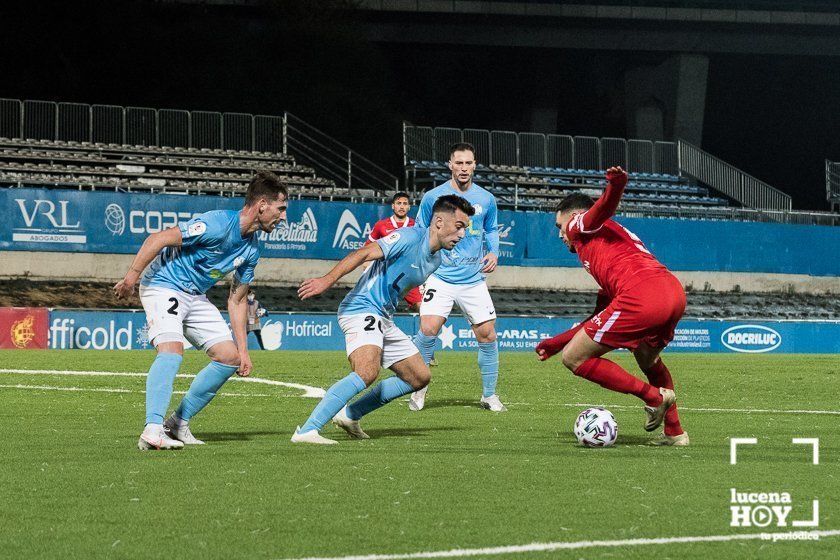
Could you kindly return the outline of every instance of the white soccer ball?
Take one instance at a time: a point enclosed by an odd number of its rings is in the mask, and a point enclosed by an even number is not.
[[[585,409],[580,413],[575,422],[574,428],[574,432],[580,444],[589,447],[605,447],[613,445],[616,440],[618,432],[618,425],[612,413],[604,408],[596,407]]]

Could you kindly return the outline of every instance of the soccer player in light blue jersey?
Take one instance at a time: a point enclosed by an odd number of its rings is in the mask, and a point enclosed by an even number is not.
[[[494,271],[497,265],[499,252],[499,238],[496,200],[493,194],[473,183],[473,175],[476,167],[475,148],[469,143],[458,143],[451,147],[448,165],[451,172],[451,179],[425,193],[422,199],[416,220],[417,225],[426,226],[429,222],[432,207],[439,197],[453,194],[464,198],[474,207],[475,213],[469,225],[466,237],[454,250],[444,252],[442,266],[425,282],[423,299],[420,306],[421,325],[414,339],[425,363],[429,364],[434,356],[435,342],[454,305],[458,305],[471,325],[478,343],[478,361],[483,387],[480,403],[483,408],[496,412],[502,412],[506,410],[496,393],[499,367],[499,356],[495,325],[496,312],[485,281],[485,275]],[[409,401],[409,409],[415,411],[423,410],[427,387],[413,393]]]
[[[140,248],[123,280],[115,285],[114,292],[120,298],[131,296],[139,279],[141,301],[146,312],[150,341],[156,348],[157,356],[149,371],[146,386],[146,424],[138,442],[139,449],[180,449],[186,444],[203,444],[190,433],[189,421],[211,401],[221,387],[234,372],[247,377],[253,368],[247,349],[247,295],[260,254],[257,231],[271,232],[285,218],[288,195],[287,187],[270,171],[258,171],[247,187],[244,209],[209,211],[177,226],[150,235]],[[163,422],[173,392],[173,382],[182,361],[185,340],[206,352],[211,362],[198,373],[177,409]],[[233,279],[228,300],[228,309],[233,336],[220,312],[204,295],[213,285],[232,271]]]
[[[374,261],[339,306],[338,321],[345,335],[346,351],[353,371],[330,387],[304,424],[298,427],[290,440],[295,443],[334,444],[338,442],[319,435],[319,431],[331,420],[354,438],[367,439],[368,435],[360,427],[359,420],[365,415],[406,394],[424,387],[430,378],[429,370],[411,339],[396,326],[392,318],[399,300],[411,289],[422,284],[440,265],[442,249],[452,250],[464,237],[473,209],[465,199],[453,195],[440,197],[433,207],[426,227],[401,228],[350,254],[341,261],[325,276],[304,281],[298,292],[301,299],[307,299],[322,293],[344,276],[366,262]],[[351,400],[377,379],[381,367],[390,368],[396,375],[383,380],[364,395],[348,405]]]

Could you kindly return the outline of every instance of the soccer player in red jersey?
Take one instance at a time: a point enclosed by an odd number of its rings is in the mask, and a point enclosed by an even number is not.
[[[386,237],[395,230],[402,227],[413,227],[415,224],[414,220],[408,216],[411,205],[408,193],[404,192],[397,192],[392,198],[391,206],[394,214],[377,222],[373,227],[365,244],[371,243],[378,239]],[[411,311],[418,312],[422,296],[418,287],[415,287],[406,294],[404,298]]]
[[[688,434],[682,429],[676,407],[673,381],[659,354],[673,338],[675,327],[685,311],[686,297],[680,282],[647,249],[637,236],[610,218],[614,215],[628,180],[627,173],[619,167],[612,167],[606,173],[607,185],[603,195],[595,202],[588,196],[576,193],[564,198],[557,207],[556,222],[562,239],[600,286],[596,308],[593,315],[571,330],[541,342],[536,348],[540,360],[545,360],[562,351],[562,363],[575,374],[611,390],[635,395],[644,401],[647,415],[646,430],[653,431],[665,420],[664,433],[652,443],[659,445],[689,445]],[[645,383],[602,355],[619,347],[630,350],[650,383]]]

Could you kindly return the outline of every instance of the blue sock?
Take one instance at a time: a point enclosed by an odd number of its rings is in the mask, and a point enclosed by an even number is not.
[[[498,377],[499,362],[498,351],[498,341],[478,343],[479,348],[478,355],[478,362],[482,377],[483,391],[483,396],[488,397],[495,394]]]
[[[220,388],[237,370],[237,366],[227,365],[212,361],[197,374],[176,411],[177,416],[184,420],[188,420],[197,414],[213,399]]]
[[[424,362],[428,365],[434,357],[434,353],[436,340],[437,337],[425,335],[420,329],[414,336],[413,342],[418,349]]]
[[[393,400],[414,391],[414,390],[409,384],[398,377],[394,376],[381,381],[363,396],[347,407],[347,414],[350,419],[357,420]]]
[[[305,423],[299,428],[299,433],[304,433],[313,430],[319,430],[328,422],[355,396],[366,388],[366,384],[357,373],[352,372],[328,389],[325,396],[315,408]]]
[[[159,353],[153,363],[148,373],[146,385],[146,423],[162,424],[167,409],[170,401],[173,389],[173,383],[183,358],[179,353]]]

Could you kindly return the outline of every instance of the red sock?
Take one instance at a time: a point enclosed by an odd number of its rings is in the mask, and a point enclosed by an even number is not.
[[[609,360],[601,358],[590,358],[577,368],[574,373],[579,376],[585,378],[613,391],[634,395],[642,399],[649,406],[658,406],[662,401],[658,389],[632,375],[615,363]]]
[[[643,371],[647,377],[651,385],[658,387],[664,387],[670,389],[674,388],[673,380],[669,371],[662,360],[658,359],[656,363],[651,367]],[[677,410],[677,405],[673,404],[666,413],[664,424],[664,431],[667,436],[674,436],[683,433]]]

